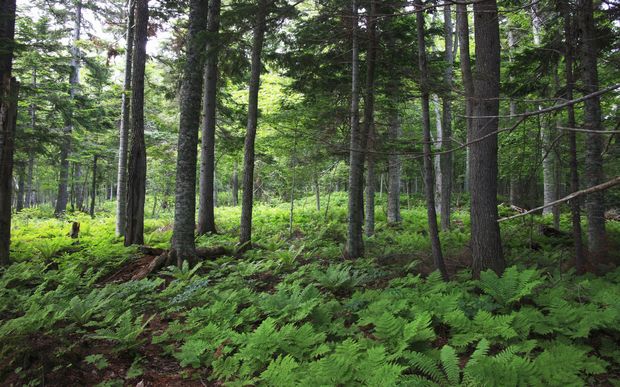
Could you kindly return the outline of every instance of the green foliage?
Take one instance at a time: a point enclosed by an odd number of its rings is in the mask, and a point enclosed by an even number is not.
[[[158,346],[167,361],[177,361],[187,374],[209,369],[209,383],[232,385],[478,385],[501,386],[606,383],[619,367],[617,346],[620,306],[617,298],[620,276],[615,270],[603,277],[586,276],[512,267],[500,278],[487,271],[474,281],[469,271],[460,272],[447,284],[436,271],[424,277],[413,267],[405,271],[402,265],[384,265],[379,258],[334,263],[336,255],[308,260],[291,259],[303,250],[284,243],[275,231],[278,223],[287,231],[288,212],[281,208],[258,207],[257,214],[270,220],[261,220],[262,246],[242,258],[224,257],[195,266],[170,267],[147,280],[106,283],[108,277],[136,259],[134,249],[127,249],[113,234],[113,224],[104,219],[81,219],[85,231],[77,248],[66,249],[65,256],[54,255],[50,266],[33,247],[40,240],[54,240],[67,230],[59,221],[32,218],[17,232],[19,261],[3,270],[0,279],[0,356],[13,371],[25,357],[33,357],[40,349],[29,344],[33,338],[56,338],[54,357],[60,361],[58,371],[65,368],[78,345],[88,344],[85,362],[95,368],[117,369],[119,359],[133,356],[134,362],[125,364],[121,378],[137,379],[152,355],[151,346]],[[306,212],[303,243],[294,243],[313,257],[329,244],[318,239],[322,218]],[[239,210],[220,208],[224,233],[199,239],[206,245],[233,244],[236,238],[234,226]],[[165,221],[161,218],[149,220],[150,233],[166,235]],[[34,368],[21,371],[23,379],[38,377]],[[156,313],[158,323],[146,328],[149,322]],[[117,354],[111,357],[100,346]],[[378,230],[377,239],[388,238]]]
[[[490,270],[481,273],[480,276],[479,286],[486,294],[490,296],[501,306],[509,306],[532,294],[537,287],[543,284],[543,280],[540,277],[540,273],[535,269],[528,269],[520,271],[516,266],[511,266],[505,270],[501,277],[498,277],[496,273]]]
[[[112,327],[99,329],[93,337],[97,339],[108,340],[114,342],[116,345],[115,350],[120,351],[126,351],[134,349],[143,344],[144,339],[139,338],[145,328],[154,316],[152,316],[144,322],[143,316],[137,316],[134,320],[131,310],[127,310],[114,321]]]

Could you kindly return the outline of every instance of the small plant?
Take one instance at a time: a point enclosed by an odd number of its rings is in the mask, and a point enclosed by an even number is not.
[[[145,322],[143,316],[139,316],[134,319],[131,310],[127,310],[117,319],[113,328],[106,328],[97,330],[93,338],[113,341],[117,344],[116,351],[119,352],[132,350],[141,345],[145,341],[139,337],[143,332],[145,328],[154,316],[152,316],[147,320]]]
[[[109,364],[106,358],[101,354],[93,354],[95,355],[90,355],[85,357],[85,361],[89,364],[93,364],[98,370],[101,370],[107,368]]]
[[[161,274],[173,277],[175,279],[181,281],[188,281],[192,279],[196,273],[202,266],[202,262],[198,263],[192,268],[190,268],[188,261],[184,260],[181,267],[174,266],[170,266],[164,270],[161,271]]]
[[[330,265],[326,271],[315,270],[311,275],[320,286],[333,292],[345,290],[350,290],[364,283],[367,279],[366,275],[362,274],[358,271],[352,270],[350,266],[344,264]]]

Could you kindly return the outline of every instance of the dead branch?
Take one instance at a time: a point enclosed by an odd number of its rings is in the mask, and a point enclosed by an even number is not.
[[[574,192],[561,199],[554,201],[542,206],[540,206],[522,213],[515,215],[498,219],[498,222],[501,222],[521,217],[543,209],[549,207],[554,206],[561,203],[566,202],[577,197],[589,194],[595,192],[602,191],[613,187],[620,184],[620,176],[616,176],[616,177],[609,181],[586,189]]]

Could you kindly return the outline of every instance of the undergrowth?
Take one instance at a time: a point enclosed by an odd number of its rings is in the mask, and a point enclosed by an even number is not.
[[[62,220],[49,220],[44,210],[23,212],[16,217],[13,235],[13,264],[2,272],[0,282],[0,379],[9,383],[37,385],[69,373],[110,385],[139,381],[147,371],[154,354],[178,366],[177,372],[188,380],[229,385],[317,386],[322,385],[421,386],[618,385],[620,372],[620,270],[611,270],[604,276],[576,276],[561,257],[570,257],[570,243],[542,236],[519,223],[503,225],[510,266],[501,278],[487,271],[474,281],[467,269],[468,218],[465,212],[456,212],[454,229],[441,236],[454,279],[446,284],[437,273],[426,269],[430,248],[426,234],[425,210],[420,206],[402,211],[405,219],[399,227],[388,227],[381,209],[377,209],[377,234],[367,240],[367,258],[349,262],[342,259],[347,209],[339,194],[333,195],[328,215],[298,202],[293,231],[289,234],[287,206],[259,207],[255,210],[254,248],[242,258],[222,257],[193,267],[169,268],[141,281],[107,281],[112,275],[139,258],[136,247],[125,248],[115,235],[112,217],[103,215],[93,220],[77,213]],[[221,233],[197,238],[198,246],[235,246],[239,208],[220,208],[216,214]],[[167,248],[170,236],[170,214],[147,220],[147,238],[150,244]],[[68,238],[69,220],[82,222],[79,240]],[[611,221],[608,226],[612,243],[620,238],[620,225]],[[105,370],[115,366],[115,377]]]

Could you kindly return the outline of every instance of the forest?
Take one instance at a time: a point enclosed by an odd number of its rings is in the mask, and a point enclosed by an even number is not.
[[[0,385],[13,386],[620,386],[620,2],[611,0],[0,0]]]

